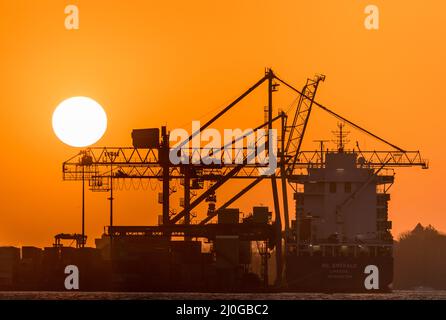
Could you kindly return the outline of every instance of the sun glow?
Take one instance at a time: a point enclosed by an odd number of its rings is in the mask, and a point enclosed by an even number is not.
[[[107,126],[107,117],[105,112],[101,105],[92,99],[87,97],[71,97],[61,102],[54,111],[52,118],[52,124],[54,132],[59,139],[66,144],[75,147],[85,147],[94,144],[102,137],[106,130]]]

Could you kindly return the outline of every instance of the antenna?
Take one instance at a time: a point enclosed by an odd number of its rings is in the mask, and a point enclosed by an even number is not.
[[[332,131],[336,138],[337,139],[332,141],[337,144],[337,148],[340,153],[344,152],[344,148],[347,143],[351,141],[347,139],[346,138],[350,132],[351,131],[345,131],[344,129],[345,125],[342,123],[338,123],[338,128],[340,129],[336,131]]]
[[[314,142],[318,142],[320,147],[320,159],[321,167],[323,167],[324,161],[324,144],[325,142],[329,142],[331,140],[313,140]]]

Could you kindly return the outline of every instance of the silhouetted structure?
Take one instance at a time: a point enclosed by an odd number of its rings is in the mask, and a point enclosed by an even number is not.
[[[262,290],[331,291],[364,291],[364,266],[371,264],[380,266],[380,289],[386,290],[392,275],[392,250],[391,223],[387,217],[388,187],[393,184],[393,176],[382,174],[384,168],[419,166],[427,169],[427,164],[418,151],[407,151],[385,140],[317,102],[315,98],[319,83],[326,79],[322,74],[308,80],[301,91],[280,78],[268,68],[264,76],[251,87],[175,147],[171,146],[170,135],[167,127],[133,130],[133,147],[86,148],[63,163],[63,180],[82,181],[83,190],[87,181],[91,191],[110,192],[110,224],[102,238],[96,241],[97,248],[85,248],[84,213],[81,234],[58,234],[54,247],[30,251],[22,276],[44,290],[63,290],[64,267],[68,264],[76,264],[82,277],[81,290],[208,291],[258,291]],[[158,226],[114,226],[113,221],[113,181],[120,179],[151,179],[162,183],[157,201],[162,205]],[[267,101],[264,110],[264,121],[249,133],[234,134],[229,143],[217,149],[188,143],[202,131],[209,127],[262,84],[267,84]],[[322,141],[320,150],[302,151],[302,144],[313,106],[342,121],[336,150],[324,150]],[[270,183],[271,192],[260,197],[271,196],[273,211],[266,207],[254,207],[249,216],[241,218],[239,209],[231,205],[263,181]],[[391,150],[347,150],[343,132],[344,123],[387,145]],[[280,111],[274,116],[272,99],[280,84],[299,96],[288,112]],[[6,286],[16,283],[17,250],[3,250],[8,279],[4,281]],[[224,203],[217,202],[217,194],[222,186],[235,179],[249,181],[241,190],[235,190]],[[252,272],[252,248],[257,248],[260,271],[256,274]],[[288,199],[291,188],[296,201],[295,220],[289,211]],[[269,134],[254,137],[254,143],[248,147],[248,136],[268,128]],[[192,210],[204,208],[201,221],[193,221]],[[64,247],[60,240],[75,240],[79,248]],[[183,195],[177,208],[170,197],[178,191]],[[228,148],[240,161],[224,161]],[[29,273],[31,263],[40,271],[36,279]],[[183,161],[171,161],[170,154],[178,155]],[[239,148],[239,140],[246,140],[246,147]],[[260,160],[263,153],[269,160],[268,164]],[[274,288],[269,276],[274,271]],[[280,140],[274,135],[273,124],[277,130]],[[270,267],[272,257],[275,263]]]
[[[425,288],[446,289],[446,236],[438,231],[430,225],[424,227],[419,223],[413,230],[404,234],[400,237],[399,241],[395,243],[395,273],[394,288],[403,289]]]
[[[194,236],[198,241],[211,242],[212,254],[210,265],[219,269],[221,282],[240,289],[242,276],[250,273],[238,254],[246,241],[263,241],[259,248],[262,269],[260,273],[265,290],[269,290],[269,257],[275,257],[275,289],[324,291],[331,290],[353,291],[364,290],[364,267],[371,264],[380,267],[380,289],[386,290],[392,279],[392,248],[391,223],[387,217],[388,188],[393,184],[393,176],[382,174],[382,169],[416,166],[427,168],[427,164],[418,151],[406,151],[329,109],[315,100],[319,84],[326,79],[322,74],[308,80],[300,91],[276,75],[271,69],[267,69],[264,76],[241,95],[175,146],[171,146],[170,133],[166,127],[134,130],[132,134],[133,147],[88,148],[63,163],[63,180],[83,181],[87,179],[92,190],[110,192],[110,225],[105,236],[109,243],[113,273],[119,273],[118,278],[128,279],[124,266],[132,263],[121,258],[143,243],[146,253],[139,252],[140,257],[151,254],[152,247],[172,251],[172,237],[181,237],[185,248]],[[117,179],[152,179],[163,182],[158,197],[162,210],[158,226],[113,226],[113,181]],[[230,111],[262,84],[267,84],[267,99],[264,110],[264,121],[249,133],[238,134],[221,148],[212,148],[191,142],[204,130]],[[221,227],[222,214],[230,216],[239,209],[229,207],[263,180],[271,184],[272,220],[263,223],[263,229],[235,220]],[[315,150],[302,152],[302,145],[313,108],[320,109],[341,121],[337,150]],[[349,125],[386,145],[391,150],[347,150],[343,132],[344,125]],[[288,112],[280,111],[274,116],[274,97],[280,85],[299,96]],[[234,179],[251,181],[247,186],[238,190],[224,204],[217,203],[217,193],[221,187]],[[261,139],[254,137],[251,148],[239,148],[237,142],[262,129],[273,129],[273,124],[281,138],[276,140],[271,131]],[[252,152],[263,147],[270,160],[271,173],[264,174],[267,164],[259,162]],[[207,204],[207,208],[197,226],[192,223],[192,211],[201,204]],[[293,190],[296,202],[296,219],[290,215],[288,205],[289,189]],[[171,267],[167,257],[144,260],[147,266],[151,260],[163,261],[154,270],[166,270]],[[182,195],[178,212],[170,196],[181,189]],[[242,160],[229,163],[224,159],[228,148]],[[346,272],[350,278],[335,277],[331,273]],[[165,288],[177,287],[167,280],[163,282]],[[136,276],[133,269],[132,278],[146,279],[150,275]],[[175,162],[169,157],[173,154],[184,161]],[[331,189],[342,184],[342,193]],[[243,239],[249,229],[253,236]],[[274,144],[277,144],[277,154],[272,153]],[[311,192],[312,187],[321,187],[317,192]],[[86,165],[83,160],[86,156],[91,160]],[[297,189],[303,186],[305,190],[303,195]],[[218,218],[218,224],[212,223],[213,218]],[[348,265],[339,270],[338,265]],[[134,280],[141,285],[144,280]],[[160,274],[159,279],[168,277]],[[223,288],[217,284],[214,288]]]

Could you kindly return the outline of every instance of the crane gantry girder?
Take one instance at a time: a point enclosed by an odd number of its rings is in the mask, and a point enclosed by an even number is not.
[[[364,151],[352,150],[351,153],[355,153],[357,156],[357,165],[372,168],[379,168],[384,165],[389,168],[417,166],[427,169],[428,167],[428,161],[422,158],[420,151],[378,151],[374,150],[370,151]],[[298,169],[304,167],[308,167],[320,165],[324,165],[324,160],[326,159],[326,155],[334,151],[300,151],[298,155],[296,164],[298,165]],[[349,153],[349,150],[344,152]]]
[[[158,150],[154,149],[118,148],[106,148],[89,148],[63,163],[63,180],[80,180],[84,178],[89,179],[109,178],[111,176],[115,179],[162,179],[162,168],[158,159]],[[421,157],[420,151],[361,151],[353,150],[357,155],[361,165],[372,168],[379,168],[384,164],[390,168],[416,166],[427,168],[429,163]],[[191,177],[212,181],[227,175],[237,164],[208,165],[202,164],[188,164],[196,174]],[[287,177],[292,176],[295,171],[322,164],[326,154],[333,151],[300,151],[296,161],[294,171],[286,173]],[[258,169],[266,165],[254,164],[245,164],[231,179],[253,179],[261,176]],[[185,176],[180,171],[181,165],[171,166],[170,173],[170,179],[181,179]],[[114,160],[108,159],[106,153],[113,152],[119,154]],[[82,159],[87,155],[91,157],[91,162],[84,163]],[[110,174],[110,166],[113,166],[113,175]],[[280,177],[279,168],[276,173],[276,177]],[[280,166],[280,159],[278,159],[278,169]],[[271,176],[264,176],[265,180]]]

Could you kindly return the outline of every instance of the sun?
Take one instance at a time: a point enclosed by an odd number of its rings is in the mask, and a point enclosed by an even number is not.
[[[53,129],[56,135],[61,141],[70,146],[77,147],[85,147],[94,144],[102,137],[106,130],[107,126],[107,117],[105,112],[101,105],[94,100],[88,97],[77,96],[69,98],[61,102],[54,111],[52,118],[52,123]]]

